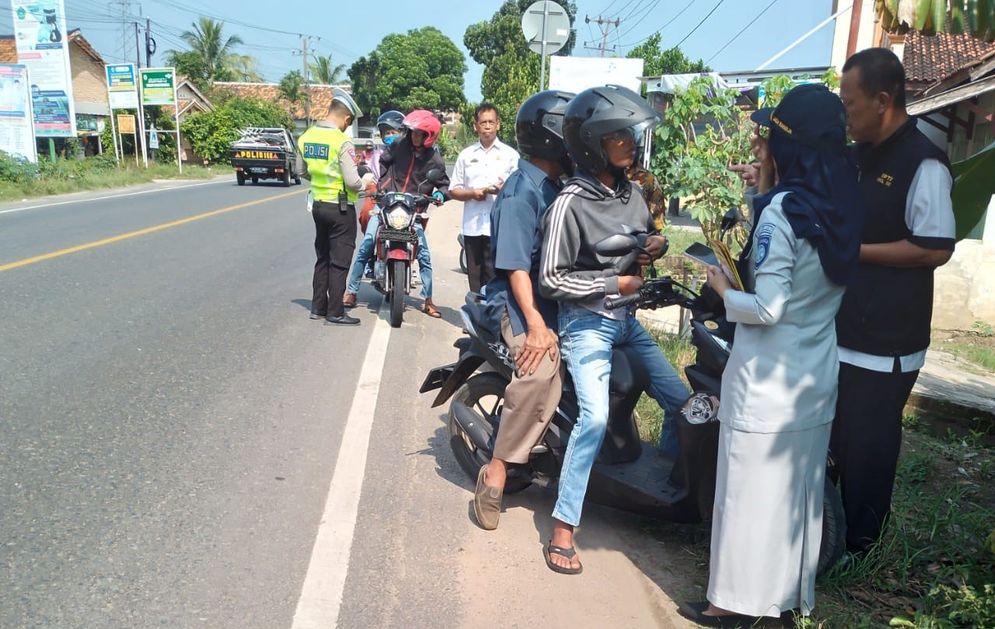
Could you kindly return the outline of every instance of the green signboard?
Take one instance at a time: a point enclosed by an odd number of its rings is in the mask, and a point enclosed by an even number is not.
[[[172,68],[144,69],[139,70],[141,78],[141,97],[143,106],[170,105],[175,105],[175,70]]]

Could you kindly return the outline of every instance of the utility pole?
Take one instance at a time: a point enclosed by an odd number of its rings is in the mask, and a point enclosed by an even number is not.
[[[303,67],[304,89],[305,128],[309,127],[311,123],[309,77],[309,62],[310,58],[309,47],[309,35],[301,35],[302,43],[302,57]]]
[[[587,46],[595,41],[586,42],[584,47],[587,49],[600,51],[600,56],[604,57],[607,49],[610,47],[613,52],[617,52],[616,47],[607,45],[607,40],[613,29],[617,30],[621,22],[618,17],[614,20],[606,19],[599,15],[597,18],[593,19],[585,14],[585,23],[589,24],[593,22],[598,25],[601,35],[601,40],[599,45],[595,46]]]
[[[109,5],[118,7],[117,13],[121,16],[121,45],[119,58],[123,60],[128,58],[128,40],[130,36],[129,27],[129,20],[131,12],[131,0],[111,0]]]
[[[146,63],[146,67],[152,67],[151,56],[157,51],[157,44],[151,33],[151,20],[147,16],[146,20],[145,39]]]

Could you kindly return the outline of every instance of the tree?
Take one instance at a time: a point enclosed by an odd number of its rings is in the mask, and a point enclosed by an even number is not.
[[[341,83],[346,68],[344,64],[334,64],[332,60],[332,55],[318,57],[315,64],[309,64],[309,69],[315,83],[330,85]]]
[[[283,98],[292,103],[302,102],[305,96],[304,85],[305,83],[304,78],[300,71],[295,70],[289,72],[283,76],[279,83],[279,93]]]
[[[939,32],[948,32],[956,34],[967,32],[973,36],[988,41],[995,41],[995,0],[877,0],[876,5],[877,16],[884,30],[893,33],[903,33],[913,29],[929,35]]]
[[[458,110],[465,101],[463,89],[463,76],[467,69],[464,55],[454,43],[434,26],[410,30],[405,34],[390,34],[367,56],[361,57],[349,68],[348,73],[353,85],[353,96],[361,109],[371,115],[393,109],[408,111],[416,108],[451,111]]]
[[[279,104],[259,99],[232,96],[213,111],[192,113],[181,124],[181,134],[190,141],[193,151],[199,156],[211,162],[223,162],[227,161],[232,143],[240,137],[241,130],[247,127],[282,127],[289,130],[294,129],[294,123],[285,109]]]
[[[464,35],[464,44],[474,60],[485,67],[481,83],[481,90],[484,100],[495,104],[504,123],[501,132],[501,139],[510,143],[514,140],[514,125],[509,122],[514,121],[517,110],[523,101],[539,89],[540,73],[540,57],[529,49],[521,28],[521,17],[534,0],[506,0],[490,20],[479,22],[468,27]],[[574,48],[577,33],[572,29],[568,42],[556,55],[569,55]],[[575,1],[561,2],[573,24],[577,12]]]
[[[631,58],[642,58],[644,62],[644,76],[658,76],[670,74],[682,74],[710,72],[712,70],[700,59],[693,63],[677,46],[666,50],[661,49],[661,35],[657,32],[642,44],[630,50],[626,57]]]
[[[208,82],[219,80],[232,80],[239,77],[237,70],[247,66],[246,57],[233,52],[235,47],[244,43],[238,35],[224,36],[224,22],[201,17],[192,26],[192,30],[184,31],[180,37],[189,47],[188,51],[167,50],[167,62],[179,68],[181,65],[191,72],[188,76]]]

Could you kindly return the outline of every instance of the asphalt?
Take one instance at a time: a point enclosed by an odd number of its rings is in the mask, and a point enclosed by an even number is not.
[[[226,180],[129,196],[77,195],[67,204],[4,212],[54,201],[0,206],[0,270],[0,327],[0,623],[0,627],[289,627],[297,605],[380,297],[364,283],[357,312],[364,324],[344,329],[308,320],[313,231],[301,188],[245,186]],[[581,578],[558,577],[547,570],[539,552],[549,529],[550,492],[531,488],[511,501],[497,533],[482,532],[467,517],[472,485],[450,454],[442,410],[416,391],[429,368],[452,361],[466,279],[456,272],[459,204],[448,204],[434,213],[430,228],[440,320],[422,315],[411,297],[403,326],[391,332],[370,441],[357,524],[338,624],[342,627],[528,626],[540,615],[546,626],[685,626],[674,616],[672,599],[701,587],[690,579],[679,541],[648,540],[640,520],[592,506],[579,539],[587,570]],[[125,239],[111,238],[220,210],[226,211]],[[63,254],[10,268],[12,264],[55,252]],[[65,250],[101,240],[107,243],[71,253]]]

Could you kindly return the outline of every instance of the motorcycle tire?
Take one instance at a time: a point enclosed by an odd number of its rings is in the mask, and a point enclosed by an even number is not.
[[[402,324],[405,295],[405,266],[403,262],[399,261],[394,261],[391,265],[390,269],[391,279],[391,288],[389,296],[390,304],[390,325],[395,328],[399,328]]]
[[[484,424],[496,435],[504,399],[504,392],[507,382],[500,376],[494,373],[480,373],[467,380],[455,393],[453,400],[458,401],[473,409],[485,419]],[[457,461],[470,480],[475,483],[480,469],[485,464],[489,462],[493,455],[491,451],[476,447],[462,429],[450,409],[447,420],[450,438],[450,446]],[[504,491],[506,495],[522,491],[531,485],[531,479],[522,474],[515,474],[515,465],[509,471]]]
[[[834,483],[827,477],[825,482],[823,502],[823,508],[822,537],[817,572],[817,576],[823,575],[833,568],[841,558],[846,548],[846,519],[841,497]]]
[[[459,255],[459,262],[460,272],[464,274],[468,274],[467,258],[465,249],[461,247]]]

